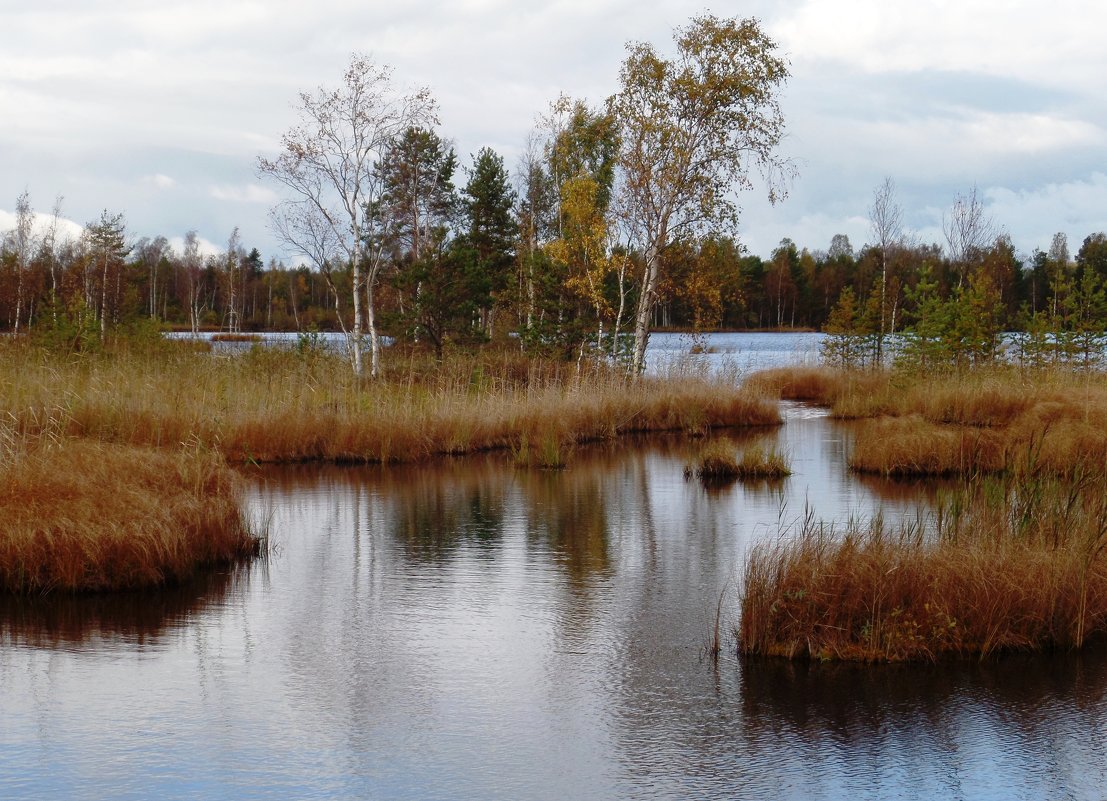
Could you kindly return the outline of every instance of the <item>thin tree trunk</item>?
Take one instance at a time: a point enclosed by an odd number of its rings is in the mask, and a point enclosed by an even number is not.
[[[635,318],[635,339],[631,370],[636,376],[644,370],[645,351],[648,343],[650,328],[651,315],[654,305],[656,284],[658,279],[659,267],[659,252],[657,246],[651,243],[646,252],[641,293]]]

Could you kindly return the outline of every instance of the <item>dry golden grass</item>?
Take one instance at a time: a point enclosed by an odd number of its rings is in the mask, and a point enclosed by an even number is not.
[[[882,418],[865,424],[858,430],[848,466],[860,472],[899,476],[927,476],[972,475],[999,471],[1006,467],[1004,438],[993,430],[931,423],[919,416],[897,418]]]
[[[791,475],[791,470],[784,454],[774,447],[765,448],[759,445],[750,445],[743,450],[740,458],[736,458],[734,448],[730,443],[723,441],[716,441],[707,444],[702,450],[695,464],[687,466],[684,472],[686,476],[694,475],[706,482],[731,481],[737,479],[780,479]]]
[[[904,371],[844,371],[827,368],[798,367],[775,369],[752,374],[745,385],[787,399],[810,401],[831,409],[833,416],[845,419],[917,415],[931,422],[980,426],[1006,426],[1038,403],[1055,402],[1081,407],[1107,404],[1107,379],[1097,374],[1062,371],[1026,371],[1005,367],[983,368],[957,373],[927,373]]]
[[[738,463],[738,478],[743,479],[782,479],[792,474],[786,456],[774,447],[764,448],[756,445],[745,449]]]
[[[824,367],[771,368],[753,373],[744,381],[744,388],[776,398],[810,402],[825,406],[832,406],[841,398],[861,389],[870,390],[873,384],[881,384],[884,380],[881,374],[858,371],[845,371]]]
[[[983,656],[1008,649],[1079,648],[1090,639],[1107,634],[1107,501],[1098,482],[1082,479],[1058,483],[1024,477],[996,482],[977,482],[952,498],[931,525],[893,529],[876,520],[868,526],[853,525],[842,535],[808,519],[799,534],[755,549],[746,565],[739,640],[744,653],[802,658],[877,661],[932,660],[945,656]]]
[[[222,452],[232,463],[325,460],[371,462],[411,461],[439,454],[458,454],[552,440],[568,445],[635,432],[676,430],[700,435],[715,427],[779,424],[776,404],[759,395],[704,378],[626,380],[618,371],[595,367],[579,373],[570,365],[525,361],[510,355],[456,358],[441,366],[420,357],[394,358],[390,372],[378,381],[357,381],[343,359],[317,353],[301,354],[262,350],[230,357],[190,352],[69,359],[27,349],[13,357],[14,347],[0,361],[0,414],[22,436],[58,435],[156,447],[194,441]]]
[[[926,374],[891,370],[869,374],[805,369],[769,371],[751,376],[748,386],[790,397],[809,397],[828,407],[835,418],[861,420],[850,464],[857,471],[899,475],[966,475],[1003,470],[1036,470],[1065,476],[1085,467],[1107,466],[1107,375],[1091,372],[1061,371],[1026,371],[1013,368],[999,367],[956,373]]]
[[[685,478],[695,476],[707,482],[718,481],[730,481],[736,479],[739,474],[739,467],[734,448],[731,444],[723,441],[713,441],[704,446],[695,462],[686,466],[684,470]]]
[[[219,455],[195,448],[156,449],[60,439],[8,450],[0,470],[0,590],[27,593],[90,591],[155,586],[189,577],[199,565],[227,562],[258,552],[259,539],[251,533],[240,511],[237,479]]]
[[[908,372],[882,372],[866,385],[855,385],[835,399],[830,409],[835,417],[853,419],[887,415],[894,416],[917,415],[931,422],[975,426],[1004,426],[1038,403],[1065,397],[1068,390],[1069,377],[1042,374],[1030,376],[1016,370],[999,368],[987,369],[982,368],[975,371],[934,375]]]

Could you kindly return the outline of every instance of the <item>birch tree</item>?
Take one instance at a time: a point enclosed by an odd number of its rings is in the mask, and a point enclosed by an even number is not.
[[[886,177],[881,185],[875,190],[872,204],[869,208],[870,225],[875,245],[879,246],[881,253],[881,262],[879,330],[876,342],[876,364],[883,364],[884,342],[888,330],[886,318],[889,250],[901,243],[903,236],[902,223],[903,211],[896,199],[894,182],[891,177]],[[892,318],[892,329],[896,325],[894,312]]]
[[[339,86],[300,93],[296,111],[300,121],[282,136],[280,154],[275,158],[258,157],[258,172],[280,183],[292,195],[273,209],[271,217],[276,234],[292,251],[307,258],[324,276],[332,293],[354,373],[363,374],[363,335],[367,330],[370,342],[370,373],[375,378],[379,372],[381,343],[376,320],[374,293],[385,260],[384,237],[377,235],[381,221],[378,212],[383,190],[383,175],[376,167],[395,139],[406,129],[437,124],[436,105],[427,88],[403,94],[394,87],[391,69],[361,54],[353,54]],[[349,299],[353,313],[352,325],[347,326],[342,311],[342,299],[331,271],[350,269]]]
[[[119,271],[123,269],[124,260],[132,248],[126,244],[126,225],[123,213],[110,214],[105,208],[98,222],[87,224],[84,233],[85,244],[91,264],[99,274],[99,292],[98,311],[101,341],[106,338],[109,314],[109,298],[111,302],[111,313],[113,318],[118,315],[119,295],[117,279],[115,293],[111,292],[111,278],[119,278]],[[119,320],[113,319],[113,323]]]
[[[194,337],[198,334],[204,307],[203,280],[203,258],[200,252],[200,244],[198,235],[195,230],[189,230],[184,237],[180,268],[180,273],[185,283],[185,294],[188,305],[189,320],[191,332]]]
[[[631,43],[620,73],[620,91],[609,100],[609,109],[622,129],[620,212],[643,257],[643,269],[636,315],[632,370],[641,371],[667,248],[674,242],[714,229],[734,229],[739,215],[733,191],[753,189],[751,168],[759,169],[768,186],[769,200],[774,203],[783,193],[783,180],[794,172],[790,163],[775,152],[785,132],[778,95],[789,73],[785,60],[777,55],[777,46],[754,19],[721,19],[704,14],[676,31],[677,57],[666,60],[647,43]]]
[[[31,262],[37,243],[34,233],[34,215],[29,194],[26,190],[17,197],[14,228],[7,235],[5,244],[14,259],[14,264],[16,275],[16,298],[13,331],[17,336],[20,332],[21,320],[26,306],[27,278],[31,268]]]
[[[958,194],[950,211],[943,214],[943,231],[948,247],[948,254],[951,262],[958,271],[958,290],[963,287],[972,260],[978,257],[995,239],[997,230],[994,220],[985,213],[983,202],[975,184],[966,195]]]

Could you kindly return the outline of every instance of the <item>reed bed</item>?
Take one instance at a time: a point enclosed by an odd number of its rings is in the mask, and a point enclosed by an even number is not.
[[[825,367],[795,367],[763,370],[753,373],[745,379],[744,386],[749,390],[785,400],[805,401],[828,407],[832,406],[840,399],[859,389],[868,390],[875,384],[879,386],[884,383],[882,376],[871,372],[838,370]]]
[[[219,455],[200,448],[157,449],[79,440],[55,439],[8,449],[0,466],[0,590],[19,593],[71,592],[128,589],[157,586],[187,578],[200,566],[233,561],[257,553],[261,544],[240,511],[238,479]]]
[[[752,375],[746,385],[773,397],[805,398],[830,408],[835,418],[860,420],[849,465],[858,471],[897,475],[964,475],[1011,470],[1035,470],[1057,475],[1071,475],[1078,469],[1107,465],[1107,375],[1088,371],[1054,370],[1029,371],[997,366],[959,373],[926,374],[906,371],[849,372],[807,368],[774,370]]]
[[[768,448],[758,445],[752,445],[745,448],[738,458],[732,445],[723,441],[716,441],[707,444],[702,450],[695,463],[687,466],[684,471],[686,477],[694,476],[706,482],[718,482],[756,479],[779,480],[792,474],[786,456],[774,446]]]
[[[1006,426],[1041,404],[1059,404],[1082,414],[1107,413],[1107,375],[1069,370],[1028,370],[999,366],[958,372],[927,373],[905,370],[856,371],[805,367],[772,369],[751,374],[745,386],[779,398],[808,401],[830,408],[832,416],[841,419],[857,419],[887,416],[917,416],[934,423],[980,426]]]
[[[917,415],[901,418],[882,418],[867,424],[858,431],[848,463],[855,471],[895,476],[932,476],[973,475],[1002,471],[1007,465],[1006,443],[1002,435],[993,430],[934,424]]]
[[[616,370],[593,367],[580,371],[565,365],[524,360],[514,356],[458,357],[443,365],[428,362],[424,357],[395,355],[390,372],[378,380],[356,380],[345,360],[322,353],[299,354],[262,349],[231,357],[185,351],[69,359],[27,349],[18,359],[0,359],[0,413],[21,436],[55,435],[146,446],[173,446],[186,441],[216,449],[232,462],[284,462],[320,460],[360,462],[412,461],[439,454],[460,454],[492,449],[520,449],[527,443],[557,442],[561,447],[638,432],[675,430],[699,435],[716,427],[777,425],[781,421],[775,404],[762,396],[702,377],[626,379]]]
[[[1062,482],[1024,476],[972,482],[947,499],[934,518],[895,528],[878,519],[849,525],[843,533],[807,518],[798,532],[754,549],[745,568],[739,639],[743,653],[805,659],[886,662],[989,655],[1007,650],[1076,649],[1107,632],[1107,499],[1101,491],[1101,477],[1087,474]]]

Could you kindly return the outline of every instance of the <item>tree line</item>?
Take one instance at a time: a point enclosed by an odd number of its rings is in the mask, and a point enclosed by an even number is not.
[[[1001,344],[1001,332],[1021,332],[1088,355],[1107,326],[1107,233],[1089,233],[1073,254],[1063,233],[1028,258],[1017,256],[1008,235],[996,232],[959,252],[949,243],[913,244],[901,229],[881,236],[874,226],[872,241],[856,250],[845,235],[835,235],[826,249],[801,248],[787,238],[766,258],[748,254],[734,237],[709,234],[669,246],[652,325],[693,331],[805,329],[827,331],[842,342],[834,358],[857,363],[880,360],[883,341],[906,332],[933,339],[944,329],[961,329],[965,361],[989,358]],[[607,181],[565,181],[560,214],[552,188],[561,165],[558,149],[542,147],[528,154],[529,182],[514,186],[500,156],[488,149],[479,152],[459,189],[454,183],[458,160],[448,144],[431,131],[413,129],[404,136],[408,146],[388,163],[395,183],[408,168],[427,179],[427,196],[411,204],[388,238],[385,277],[378,289],[383,332],[399,340],[420,341],[435,349],[516,334],[521,347],[573,357],[586,347],[626,341],[629,313],[639,298],[642,254],[604,240],[608,234],[592,215]],[[174,250],[164,236],[131,239],[122,215],[105,212],[74,241],[59,235],[56,213],[38,226],[26,192],[16,200],[16,224],[0,243],[0,323],[15,334],[32,330],[95,340],[111,327],[147,320],[193,331],[337,331],[350,324],[349,313],[334,300],[349,291],[349,270],[322,271],[263,257],[233,233],[219,253],[203,255],[195,230]],[[607,123],[579,101],[559,100],[554,109],[566,112],[556,138],[578,137]],[[600,155],[595,172],[602,177],[606,168]],[[404,200],[397,191],[388,200],[398,205]]]

